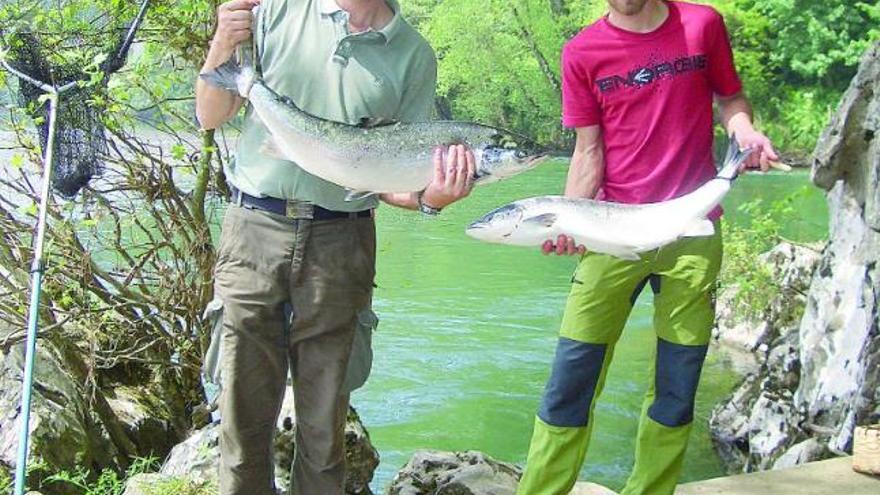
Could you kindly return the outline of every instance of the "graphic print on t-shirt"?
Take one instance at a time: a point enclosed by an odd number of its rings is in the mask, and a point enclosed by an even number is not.
[[[601,93],[610,93],[624,88],[643,87],[665,78],[674,78],[695,71],[707,69],[707,58],[705,54],[697,54],[695,55],[688,55],[666,60],[655,64],[641,65],[634,68],[623,74],[618,74],[597,79],[595,84]]]

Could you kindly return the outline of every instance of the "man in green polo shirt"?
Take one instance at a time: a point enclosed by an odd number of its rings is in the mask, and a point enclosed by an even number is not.
[[[293,379],[297,426],[291,491],[292,495],[332,495],[344,493],[344,427],[349,400],[345,379],[359,312],[369,308],[375,271],[375,228],[372,215],[377,199],[346,202],[344,189],[309,174],[290,162],[264,157],[259,150],[268,131],[249,107],[234,162],[227,166],[227,175],[235,191],[224,222],[215,271],[215,289],[224,306],[221,418],[220,492],[224,495],[261,495],[274,493],[272,446],[274,428],[289,372]],[[217,29],[202,73],[228,61],[238,44],[254,36],[265,83],[310,113],[331,120],[354,124],[366,117],[410,121],[430,120],[436,81],[436,59],[428,43],[401,17],[396,0],[263,0],[255,24],[251,10],[260,0],[233,0],[219,7]],[[432,214],[470,193],[474,171],[474,155],[460,145],[435,152],[435,179],[424,191],[407,194],[382,195],[383,202]],[[245,103],[241,98],[198,81],[197,86],[197,115],[204,129],[216,128],[233,117]]]

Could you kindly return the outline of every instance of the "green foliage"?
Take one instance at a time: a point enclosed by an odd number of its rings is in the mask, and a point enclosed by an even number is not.
[[[855,73],[860,56],[871,42],[880,38],[880,2],[854,2],[850,0],[714,0],[709,2],[725,15],[736,57],[737,66],[761,126],[781,149],[802,154],[811,151],[819,134],[826,125],[842,93]]]
[[[126,479],[137,475],[155,471],[159,467],[157,458],[141,458],[134,461],[123,477],[115,471],[106,468],[96,478],[86,468],[79,468],[73,472],[63,471],[45,479],[43,484],[61,484],[74,489],[83,495],[120,495],[124,492]],[[156,493],[156,495],[162,495],[169,494],[174,492]]]
[[[741,217],[746,219],[742,225],[726,221],[723,226],[724,244],[725,251],[721,273],[719,279],[722,287],[735,287],[737,291],[733,303],[739,315],[748,318],[760,318],[771,295],[779,290],[769,266],[758,261],[758,256],[768,251],[780,242],[784,219],[796,214],[794,204],[810,191],[805,187],[783,198],[767,204],[760,198],[743,204],[738,207]]]
[[[136,3],[119,0],[65,0],[51,3],[53,8],[47,8],[43,3],[30,0],[6,0],[0,10],[0,25],[4,26],[1,45],[14,48],[25,42],[15,34],[21,31],[37,33],[42,50],[42,54],[51,65],[73,71],[93,65],[97,57],[103,55],[118,42],[121,33],[116,28],[133,18],[136,11]]]
[[[4,468],[0,466],[0,493],[11,493],[13,489],[13,481],[11,474]]]
[[[600,3],[585,1],[566,2],[569,10],[554,12],[549,1],[527,0],[473,2],[468,0],[447,0],[434,7],[429,16],[425,14],[431,2],[414,2],[419,12],[421,29],[437,52],[440,61],[438,94],[447,99],[456,118],[492,123],[517,130],[535,137],[541,142],[563,147],[569,138],[560,125],[559,60],[563,41],[599,12]],[[404,11],[408,12],[409,2],[404,2]]]
[[[148,488],[145,492],[145,495],[213,495],[217,493],[218,489],[215,483],[205,482],[196,482],[181,478],[174,478],[161,481]]]
[[[606,0],[523,0],[474,2],[469,0],[403,0],[404,12],[431,42],[440,57],[439,92],[456,118],[499,124],[529,134],[545,144],[561,148],[571,146],[571,135],[560,127],[559,60],[562,44],[606,11]],[[838,0],[708,0],[725,15],[736,54],[737,65],[761,126],[781,149],[801,155],[810,151],[854,73],[861,54],[871,41],[880,38],[880,1]]]
[[[91,475],[87,469],[80,468],[73,472],[64,471],[44,479],[43,486],[61,484],[68,488],[73,490],[82,495],[123,495],[128,480],[135,476],[156,471],[160,467],[156,458],[142,458],[135,460],[123,476],[112,470],[104,470],[96,477]],[[151,482],[150,486],[141,487],[145,495],[212,495],[217,493],[216,483],[208,482],[196,482],[181,478],[170,478]],[[8,476],[4,481],[2,469],[0,471],[0,488],[4,487],[5,482],[11,486]]]

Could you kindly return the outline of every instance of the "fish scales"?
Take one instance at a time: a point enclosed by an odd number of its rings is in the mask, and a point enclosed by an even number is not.
[[[722,169],[716,177],[691,193],[669,201],[650,204],[626,204],[553,196],[546,196],[520,200],[494,210],[471,224],[466,231],[471,237],[488,242],[527,246],[538,246],[561,235],[569,236],[588,250],[633,260],[638,259],[640,254],[666,245],[682,237],[713,235],[715,225],[705,218],[721,201],[727,193],[742,164],[750,154],[750,150],[740,150],[733,136]]]
[[[268,156],[293,162],[307,172],[353,191],[350,199],[376,193],[405,193],[423,190],[432,181],[434,151],[437,147],[465,143],[473,152],[476,160],[474,183],[478,185],[505,179],[530,169],[547,160],[550,156],[526,138],[506,130],[470,122],[442,121],[356,126],[326,120],[306,113],[289,99],[277,94],[256,77],[249,50],[243,50],[244,68],[240,67],[232,60],[200,76],[209,83],[236,93],[249,100],[258,118],[263,122],[271,137],[260,152]]]

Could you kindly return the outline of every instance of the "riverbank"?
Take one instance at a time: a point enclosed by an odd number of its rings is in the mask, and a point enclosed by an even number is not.
[[[750,495],[761,494],[784,495],[827,495],[837,493],[844,493],[848,495],[866,495],[880,493],[880,477],[870,476],[852,471],[852,457],[843,457],[835,459],[810,463],[788,469],[746,474],[685,484],[677,488],[675,495]]]
[[[476,191],[467,201],[452,207],[435,220],[384,207],[378,214],[379,252],[375,308],[382,321],[374,339],[375,359],[373,375],[365,388],[352,397],[382,457],[372,487],[381,491],[416,449],[428,448],[451,451],[480,450],[502,461],[523,464],[526,456],[533,418],[548,374],[562,311],[576,260],[547,258],[529,249],[482,244],[466,237],[462,228],[479,215],[516,198],[559,192],[564,182],[567,164],[560,159],[519,177]],[[649,290],[638,300],[619,346],[604,395],[599,402],[593,446],[580,476],[620,488],[631,466],[638,412],[648,381],[647,371],[654,340],[651,295]],[[724,356],[714,353],[709,357],[698,398],[694,438],[686,456],[684,481],[724,475],[706,427],[712,407],[732,389],[742,376]],[[760,198],[768,204],[809,186],[809,176],[801,170],[790,173],[750,174],[739,180],[725,203],[728,221],[745,225],[750,213],[738,211],[741,204]],[[793,201],[797,214],[783,221],[783,236],[811,241],[825,236],[828,218],[821,192],[811,188]]]

